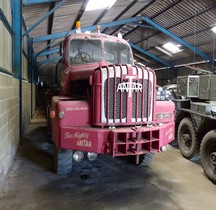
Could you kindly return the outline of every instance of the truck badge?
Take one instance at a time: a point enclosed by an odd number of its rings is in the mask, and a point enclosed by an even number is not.
[[[142,84],[131,81],[137,77],[135,76],[126,76],[125,79],[128,79],[128,82],[119,83],[117,89],[117,93],[118,91],[125,92],[123,91],[129,92],[129,93],[128,97],[132,97],[132,93],[133,91],[140,92],[138,91],[142,92]]]

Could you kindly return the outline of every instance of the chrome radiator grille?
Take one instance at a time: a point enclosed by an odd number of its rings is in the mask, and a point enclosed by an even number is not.
[[[105,81],[104,88],[104,103],[105,117],[108,119],[118,119],[126,118],[127,110],[127,96],[126,92],[120,93],[122,92],[116,92],[118,85],[119,84],[121,80],[120,78],[116,78],[116,81],[114,78],[110,78]]]
[[[134,67],[126,65],[119,65],[117,66],[110,66],[101,68],[101,83],[102,87],[101,96],[102,101],[101,108],[102,113],[101,118],[101,123],[113,124],[118,123],[130,124],[143,123],[153,120],[154,100],[154,93],[155,76],[153,72],[145,68],[141,67]]]

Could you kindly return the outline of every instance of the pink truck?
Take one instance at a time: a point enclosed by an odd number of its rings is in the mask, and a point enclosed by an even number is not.
[[[175,106],[173,102],[169,101],[156,101],[156,75],[152,69],[145,67],[139,67],[134,65],[132,51],[129,44],[124,40],[120,38],[99,33],[78,33],[67,36],[64,41],[62,59],[58,65],[57,72],[60,94],[52,97],[50,112],[52,138],[55,147],[54,158],[55,169],[57,174],[69,174],[72,170],[73,161],[80,162],[85,156],[91,161],[95,160],[99,154],[108,154],[113,157],[122,156],[130,156],[134,163],[140,165],[145,165],[149,164],[155,152],[164,151],[166,145],[174,139],[175,126],[174,124]]]

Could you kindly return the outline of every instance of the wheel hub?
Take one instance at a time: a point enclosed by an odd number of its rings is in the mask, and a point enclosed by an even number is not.
[[[213,165],[216,166],[216,152],[212,152],[210,155],[210,159]]]
[[[189,134],[184,134],[182,137],[182,139],[183,143],[189,147],[190,145],[191,139]]]

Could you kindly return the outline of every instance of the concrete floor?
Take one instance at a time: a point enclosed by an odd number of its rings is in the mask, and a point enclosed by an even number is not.
[[[209,181],[205,176],[199,162],[193,162],[185,160],[180,154],[178,150],[170,146],[167,152],[156,154],[151,166],[145,168],[136,166],[119,159],[106,156],[101,156],[94,162],[83,161],[81,164],[74,164],[73,173],[68,176],[57,176],[53,171],[53,146],[49,136],[46,135],[45,119],[38,113],[32,121],[28,132],[23,140],[23,144],[19,149],[3,188],[0,193],[0,210],[86,210],[153,210],[175,210],[179,209],[186,210],[215,210],[216,206],[215,202],[216,198],[216,186]]]

